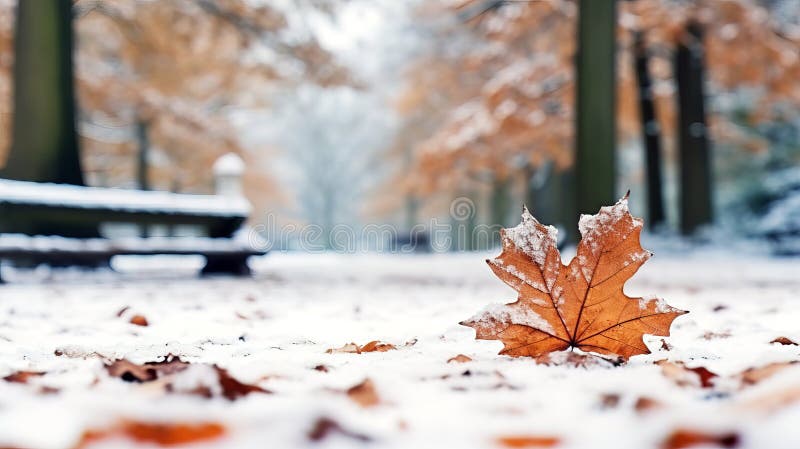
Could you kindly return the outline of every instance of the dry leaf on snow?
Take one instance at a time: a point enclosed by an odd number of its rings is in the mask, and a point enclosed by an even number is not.
[[[688,367],[682,362],[670,362],[666,360],[661,360],[654,363],[661,368],[662,374],[680,386],[699,386],[703,388],[711,388],[713,384],[712,380],[719,375],[702,366],[696,367]]]
[[[139,443],[163,446],[173,446],[212,440],[223,436],[226,432],[226,428],[221,424],[212,422],[202,423],[175,423],[124,421],[108,429],[100,430],[93,430],[85,432],[75,448],[82,449],[90,446],[95,442],[106,439],[123,437]]]
[[[759,367],[750,368],[742,372],[740,376],[741,380],[743,386],[753,385],[758,383],[789,367],[794,366],[799,362],[795,361],[790,361],[788,362],[778,362],[772,363]]]
[[[497,438],[496,441],[499,446],[507,448],[549,448],[557,446],[560,442],[560,438],[545,436],[515,435],[517,436],[506,436]]]
[[[163,362],[149,362],[142,364],[136,364],[124,359],[114,361],[105,367],[110,376],[119,378],[129,382],[151,382],[163,378],[166,391],[192,394],[210,398],[214,396],[214,391],[229,400],[235,400],[253,393],[271,394],[270,391],[256,385],[242,383],[230,375],[228,371],[216,365],[208,365],[204,364],[194,365],[183,361],[178,357],[168,355]],[[172,376],[188,369],[190,366],[211,369],[218,385],[199,385],[187,390],[178,390],[173,384],[174,379]]]
[[[611,409],[616,408],[619,404],[621,398],[620,394],[616,393],[607,393],[600,395],[599,406],[603,409]]]
[[[663,407],[663,404],[659,401],[653,398],[645,396],[637,398],[634,404],[634,410],[639,413],[643,413],[649,411],[661,408]]]
[[[320,441],[326,438],[332,434],[338,434],[360,441],[365,442],[372,441],[369,436],[351,431],[344,428],[337,422],[334,420],[326,417],[322,417],[317,420],[307,435],[310,441]]]
[[[230,375],[226,370],[215,365],[212,365],[217,374],[219,383],[222,389],[222,396],[231,401],[248,395],[252,393],[271,394],[272,392],[256,385],[246,384],[239,381]]]
[[[30,379],[43,376],[46,373],[44,372],[22,371],[18,371],[10,374],[2,378],[4,381],[12,383],[20,383],[27,384]]]
[[[701,445],[705,447],[712,446],[727,448],[734,448],[738,446],[740,442],[740,438],[738,434],[733,432],[719,433],[715,434],[696,430],[684,429],[677,429],[666,438],[661,445],[662,449],[682,449]]]
[[[139,314],[132,316],[129,322],[132,324],[139,326],[148,326],[149,324],[147,320],[143,315],[137,315]]]
[[[498,258],[486,261],[498,277],[519,293],[515,303],[492,305],[461,324],[474,328],[478,339],[500,340],[505,344],[501,355],[538,357],[552,352],[575,348],[608,356],[618,356],[625,360],[634,355],[651,353],[641,338],[645,334],[668,336],[671,323],[676,317],[685,313],[656,298],[631,298],[623,293],[624,284],[652,254],[640,247],[639,238],[643,223],[641,219],[634,218],[628,213],[627,196],[613,206],[601,208],[598,214],[580,216],[581,240],[577,248],[577,255],[567,266],[563,265],[556,243],[556,228],[540,224],[525,208],[520,225],[502,231],[503,250]]]
[[[784,336],[781,336],[774,339],[770,342],[771,344],[792,345],[796,346],[799,344]]]
[[[448,359],[447,363],[465,363],[473,360],[471,358],[463,354],[459,354],[455,356],[449,359]]]
[[[369,352],[385,352],[390,350],[394,350],[397,348],[391,344],[378,341],[371,341],[360,348],[360,353]]]
[[[375,406],[380,403],[380,399],[378,395],[373,382],[369,379],[365,379],[364,381],[348,389],[346,393],[349,398],[361,406],[366,408]]]
[[[233,377],[224,369],[216,365],[198,364],[191,367],[196,371],[190,375],[187,384],[180,376],[184,373],[164,379],[164,386],[166,391],[173,393],[195,395],[210,399],[216,396],[221,396],[231,401],[235,400],[253,393],[272,394],[272,392],[257,385],[243,383]]]
[[[349,343],[339,348],[332,348],[325,351],[329,354],[342,353],[354,353],[359,354],[367,352],[384,352],[397,349],[394,345],[378,341],[372,341],[362,346],[360,346],[355,343]]]
[[[342,353],[361,353],[360,348],[357,344],[353,343],[348,343],[339,348],[331,348],[325,351],[329,354]]]
[[[183,361],[178,357],[167,355],[164,361],[158,362],[149,362],[142,364],[136,364],[125,359],[119,359],[105,365],[106,370],[110,376],[119,378],[129,382],[148,382],[153,381],[163,376],[175,373],[184,370],[189,367],[189,363]]]
[[[717,374],[701,366],[688,368],[685,363],[680,361],[674,362],[670,362],[666,360],[661,360],[654,363],[661,368],[663,375],[673,381],[680,386],[699,386],[705,388],[710,388],[714,386],[713,379],[719,377]],[[785,369],[796,365],[798,361],[791,361],[787,362],[776,362],[758,367],[752,367],[730,377],[739,380],[741,388],[757,384],[779,372]]]

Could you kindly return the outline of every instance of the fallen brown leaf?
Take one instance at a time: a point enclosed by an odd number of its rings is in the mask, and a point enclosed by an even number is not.
[[[474,360],[469,357],[463,354],[459,354],[447,360],[447,363],[464,363]]]
[[[364,381],[348,389],[346,393],[349,398],[361,406],[366,408],[375,406],[380,403],[380,399],[378,395],[373,382],[369,379],[365,379]]]
[[[188,368],[189,363],[181,361],[179,357],[168,355],[163,362],[149,362],[142,364],[136,364],[124,359],[116,360],[104,366],[110,376],[119,378],[129,382],[149,382],[155,380],[161,376],[173,374]]]
[[[143,315],[137,315],[139,314],[132,316],[130,320],[130,323],[138,326],[148,326],[149,324],[147,320]]]
[[[663,404],[659,401],[653,398],[643,396],[638,398],[634,404],[634,410],[639,413],[642,413],[664,407]]]
[[[362,346],[360,346],[355,343],[349,343],[339,348],[334,348],[326,350],[326,353],[330,354],[341,353],[352,353],[359,354],[367,352],[384,352],[397,349],[394,345],[378,341],[372,341]]]
[[[492,305],[460,324],[474,328],[478,339],[503,341],[505,355],[538,357],[553,352],[575,348],[625,360],[634,355],[651,353],[643,341],[643,334],[668,336],[672,320],[687,312],[671,307],[659,298],[630,298],[623,293],[624,284],[652,254],[640,247],[639,238],[644,223],[629,214],[626,196],[613,206],[603,207],[597,215],[583,215],[580,220],[581,240],[577,248],[577,256],[566,266],[562,264],[554,227],[541,225],[525,208],[521,223],[516,227],[502,230],[503,249],[498,258],[487,261],[494,273],[518,292],[517,302],[503,305]]]
[[[682,449],[700,445],[715,446],[726,448],[736,448],[740,443],[740,438],[738,434],[733,432],[721,433],[714,434],[695,430],[685,429],[677,429],[666,438],[661,445],[662,449]]]
[[[510,436],[498,437],[496,440],[497,444],[503,447],[510,448],[548,448],[557,446],[560,442],[560,439],[556,437],[543,436],[517,435],[515,436]]]
[[[799,362],[796,361],[791,361],[787,362],[776,362],[760,367],[755,367],[747,369],[740,374],[741,381],[743,386],[747,386],[756,384],[789,367],[793,366]]]
[[[342,353],[360,353],[360,348],[357,344],[353,343],[349,343],[339,348],[332,348],[325,351],[329,354]]]
[[[799,344],[784,336],[781,336],[774,339],[770,342],[771,344],[792,345],[796,346]]]
[[[360,353],[369,352],[385,352],[390,350],[394,350],[397,348],[393,345],[388,343],[384,343],[379,341],[371,341],[360,348]]]
[[[190,364],[182,361],[179,357],[168,355],[163,362],[149,362],[142,364],[136,364],[124,359],[116,360],[105,366],[109,375],[130,382],[150,382],[160,379],[165,379],[164,388],[170,392],[176,392],[171,382],[170,377],[189,368]],[[232,377],[227,370],[215,365],[209,367],[214,370],[221,390],[221,395],[227,399],[234,400],[252,393],[270,394],[270,391],[256,385],[245,384]],[[189,391],[180,391],[182,392],[211,398],[213,395],[211,386],[205,385]]]
[[[271,391],[267,390],[256,385],[245,384],[232,377],[226,370],[214,365],[214,368],[217,372],[219,384],[222,388],[222,395],[227,399],[232,401],[248,395],[252,393],[271,394]]]
[[[317,420],[307,435],[310,441],[320,441],[335,433],[360,441],[365,442],[372,441],[369,436],[344,429],[340,424],[332,419],[326,417],[322,417]]]
[[[600,407],[605,409],[616,408],[619,404],[621,398],[619,394],[615,393],[608,393],[600,395]]]
[[[18,371],[3,377],[4,381],[12,383],[21,383],[26,384],[30,379],[43,376],[45,374],[44,372],[22,371]]]
[[[663,375],[673,381],[680,386],[699,386],[703,388],[709,388],[713,386],[712,379],[718,377],[718,375],[704,367],[688,367],[682,362],[670,362],[666,360],[661,360],[654,363],[661,368]]]
[[[212,440],[222,437],[226,432],[226,428],[221,424],[212,422],[202,423],[157,423],[134,421],[123,421],[108,429],[100,430],[92,430],[85,432],[75,449],[83,449],[100,440],[111,438],[126,438],[138,443],[150,444],[161,446],[173,446]]]

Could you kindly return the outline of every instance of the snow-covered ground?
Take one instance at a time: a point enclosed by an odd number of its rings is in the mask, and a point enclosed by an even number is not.
[[[195,279],[186,263],[175,269],[174,259],[120,261],[120,266],[136,268],[122,273],[35,272],[3,274],[13,282],[0,288],[0,378],[17,371],[46,372],[24,384],[0,381],[0,447],[40,449],[75,448],[85,431],[103,429],[120,420],[192,423],[217,422],[226,427],[224,437],[197,443],[196,447],[264,448],[325,447],[424,448],[502,448],[500,438],[512,436],[555,437],[562,448],[659,448],[676,428],[716,434],[737,433],[741,448],[800,448],[800,399],[800,366],[790,367],[753,386],[741,387],[737,374],[746,369],[780,361],[800,360],[800,346],[769,344],[777,336],[800,342],[800,259],[777,259],[734,251],[658,252],[628,284],[625,292],[634,295],[657,294],[674,306],[692,312],[675,320],[667,351],[658,337],[647,340],[654,354],[634,357],[623,367],[602,363],[587,367],[535,365],[531,359],[497,356],[501,342],[474,340],[474,330],[457,325],[489,303],[514,300],[515,293],[492,275],[482,260],[490,254],[424,255],[327,255],[271,254],[255,263],[258,272],[253,279]],[[108,375],[102,360],[125,358],[137,363],[159,360],[169,353],[193,364],[216,363],[242,382],[257,384],[274,394],[252,394],[234,401],[167,392],[148,383],[130,383]],[[711,388],[678,384],[652,362],[664,359],[683,362],[690,367],[703,366],[719,375]],[[368,378],[374,382],[381,403],[364,408],[342,392]],[[325,353],[352,341],[361,344],[378,339],[398,346],[394,351],[359,354]],[[320,418],[330,418],[351,434],[332,432],[313,442],[308,435]],[[97,441],[90,447],[134,447],[134,441],[119,437]],[[644,412],[633,406],[649,398],[662,405]],[[147,328],[128,323],[134,313],[147,317]],[[459,353],[474,359],[465,363],[446,363]]]

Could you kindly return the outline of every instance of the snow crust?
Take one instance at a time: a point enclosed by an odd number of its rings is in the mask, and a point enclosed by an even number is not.
[[[710,432],[739,432],[742,449],[795,449],[800,446],[800,404],[794,401],[767,413],[752,405],[800,388],[800,367],[788,369],[760,384],[740,390],[733,376],[749,367],[799,359],[797,347],[768,343],[780,335],[800,342],[798,298],[800,259],[771,258],[722,248],[672,251],[644,239],[659,252],[625,287],[632,297],[655,293],[677,308],[691,311],[674,322],[668,350],[662,349],[661,336],[644,338],[653,354],[633,357],[625,367],[600,363],[584,368],[536,365],[529,359],[498,356],[502,342],[474,340],[475,330],[456,324],[488,304],[489,298],[508,297],[509,290],[482,262],[489,254],[450,254],[410,256],[273,254],[254,260],[254,279],[194,279],[176,259],[160,265],[150,258],[130,258],[122,272],[19,271],[3,266],[3,277],[11,283],[0,286],[0,377],[18,370],[47,371],[28,385],[0,381],[0,446],[58,449],[71,448],[86,428],[100,428],[120,418],[188,422],[216,420],[229,427],[228,437],[191,447],[275,448],[497,448],[496,437],[511,435],[553,435],[562,439],[561,449],[658,449],[671,431],[678,427]],[[138,363],[158,360],[170,352],[194,363],[216,363],[242,382],[255,383],[274,392],[233,401],[163,393],[149,384],[134,384],[107,377],[100,358],[127,358]],[[713,389],[675,385],[652,362],[663,359],[705,367],[719,374]],[[335,434],[319,442],[308,442],[307,433],[322,415],[336,420],[344,428],[373,438],[368,444]],[[373,380],[382,403],[364,410],[339,392],[368,378]],[[370,354],[325,354],[325,350],[354,341],[360,344],[379,339],[399,346],[397,350]],[[181,389],[214,382],[208,370],[198,367],[181,376]],[[640,414],[633,407],[641,396],[656,400],[663,406]],[[93,448],[135,447],[126,440],[99,441]],[[142,328],[126,322],[133,313],[145,315],[151,325]],[[461,352],[474,360],[463,365],[446,361]],[[60,388],[59,394],[40,394],[42,386]],[[610,394],[619,398],[613,407],[604,399]],[[323,363],[329,372],[312,369]]]

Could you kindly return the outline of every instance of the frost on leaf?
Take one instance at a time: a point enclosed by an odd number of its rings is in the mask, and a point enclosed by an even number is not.
[[[579,226],[582,237],[575,257],[568,265],[564,265],[556,245],[556,230],[551,226],[543,226],[525,208],[520,225],[502,231],[503,250],[496,259],[486,260],[490,267],[499,278],[518,292],[517,302],[501,305],[491,305],[473,317],[461,323],[476,330],[476,338],[503,341],[505,355],[538,357],[554,352],[574,348],[627,360],[631,356],[650,352],[641,337],[645,334],[668,336],[671,323],[678,316],[687,312],[673,308],[659,298],[631,298],[623,293],[624,284],[652,254],[641,247],[639,240],[643,222],[629,214],[626,196],[614,205],[602,208],[598,214],[581,216]]]

